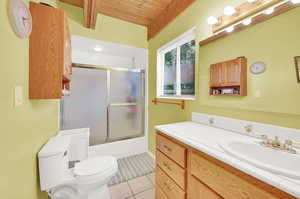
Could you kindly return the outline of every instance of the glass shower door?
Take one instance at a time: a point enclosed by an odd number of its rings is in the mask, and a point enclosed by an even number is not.
[[[94,145],[99,144],[106,142],[107,136],[107,102],[108,98],[107,91],[107,70],[99,70],[84,68],[79,68],[75,67],[77,68],[73,68],[73,72],[71,86],[71,95],[64,98],[61,103],[61,128],[64,130],[80,128],[90,128],[90,145]]]
[[[108,111],[108,141],[119,140],[138,136],[144,134],[144,72],[139,70],[131,70],[127,71],[117,70],[111,70],[109,77],[110,81],[110,85]]]
[[[90,145],[94,145],[141,136],[144,134],[144,72],[139,70],[132,70],[123,68],[87,68],[77,66],[73,70],[73,75],[71,85],[71,95],[64,98],[61,102],[61,126],[62,130],[81,128],[90,128]]]

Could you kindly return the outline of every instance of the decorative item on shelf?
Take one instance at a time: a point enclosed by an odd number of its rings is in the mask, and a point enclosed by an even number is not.
[[[256,74],[260,74],[264,72],[265,72],[266,68],[266,64],[263,62],[257,62],[253,63],[250,67],[250,69],[251,73]]]
[[[296,56],[294,59],[295,61],[296,75],[298,83],[300,83],[300,56]]]
[[[219,17],[212,16],[208,17],[207,22],[212,28],[213,35],[210,37],[199,42],[200,45],[202,46],[214,41],[222,38],[228,35],[242,30],[253,25],[260,23],[273,17],[279,15],[299,6],[300,6],[300,0],[248,0],[235,8],[231,6],[226,6],[224,10],[224,14]]]
[[[155,105],[159,103],[166,104],[170,104],[179,105],[182,111],[183,110],[185,109],[185,100],[181,100],[180,102],[171,102],[158,100],[158,98],[154,98],[152,101]]]
[[[10,19],[14,32],[16,33],[18,37],[23,38],[28,38],[32,31],[32,17],[29,9],[27,5],[21,0],[10,0],[9,3],[9,13]]]
[[[234,89],[232,88],[228,88],[230,89],[222,89],[222,94],[234,94]]]

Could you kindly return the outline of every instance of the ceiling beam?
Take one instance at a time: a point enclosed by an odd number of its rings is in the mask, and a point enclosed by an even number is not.
[[[197,0],[173,0],[165,9],[162,13],[153,20],[152,21],[148,26],[148,40],[149,40],[154,37],[165,27],[171,22],[187,8],[193,3]]]
[[[96,0],[83,0],[84,16],[84,25],[86,28],[95,29],[96,25],[97,16],[96,5]]]

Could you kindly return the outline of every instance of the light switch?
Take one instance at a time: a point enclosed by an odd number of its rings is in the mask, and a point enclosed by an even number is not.
[[[22,87],[20,86],[15,86],[14,91],[14,103],[15,107],[23,105],[23,94]]]

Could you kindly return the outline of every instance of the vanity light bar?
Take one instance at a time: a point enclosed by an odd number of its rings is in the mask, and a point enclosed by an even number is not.
[[[267,8],[262,11],[255,14],[245,19],[241,22],[241,21],[236,22],[236,23],[231,25],[231,26],[235,26],[241,23],[245,25],[247,25],[251,24],[253,18],[259,15],[264,14],[269,15],[273,14],[276,8],[288,2],[290,2],[294,4],[300,4],[300,0],[284,0],[272,6]],[[227,16],[232,16],[237,12],[236,8],[235,8],[231,6],[226,6],[224,9],[224,14]],[[207,18],[207,23],[212,26],[216,25],[221,23],[220,19],[214,16],[211,16]],[[217,34],[224,31],[225,30],[227,30],[227,28],[225,28],[218,31],[216,31],[215,34]],[[248,3],[255,3],[259,0],[247,0]]]
[[[247,26],[251,24],[252,23],[252,19],[261,14],[269,15],[273,14],[277,7],[278,7],[286,3],[291,2],[294,4],[296,4],[300,3],[300,0],[283,0],[285,1],[281,1],[281,2],[274,5],[273,6],[266,9],[241,21],[239,21],[232,25],[219,31],[214,33],[214,35],[220,34],[221,33],[225,31],[228,33],[234,32],[235,28],[235,26],[242,24],[245,26]],[[213,25],[219,23],[219,22],[218,18],[212,16],[208,18],[208,23],[209,25]],[[254,3],[258,0],[246,0],[250,3]]]
[[[251,26],[262,22],[271,18],[282,14],[290,10],[295,8],[300,7],[300,0],[285,0],[271,6],[253,15],[246,16],[242,19],[219,30],[220,31],[213,32],[215,33],[211,36],[199,42],[200,47],[225,37],[235,32],[238,32],[248,27],[246,26]],[[273,7],[274,11],[273,13],[268,15],[263,12],[268,9]],[[211,26],[219,27],[221,23],[225,23],[220,21],[223,18],[218,18],[219,20],[213,20],[218,23],[217,24]],[[257,1],[261,1],[263,0],[259,0]]]

